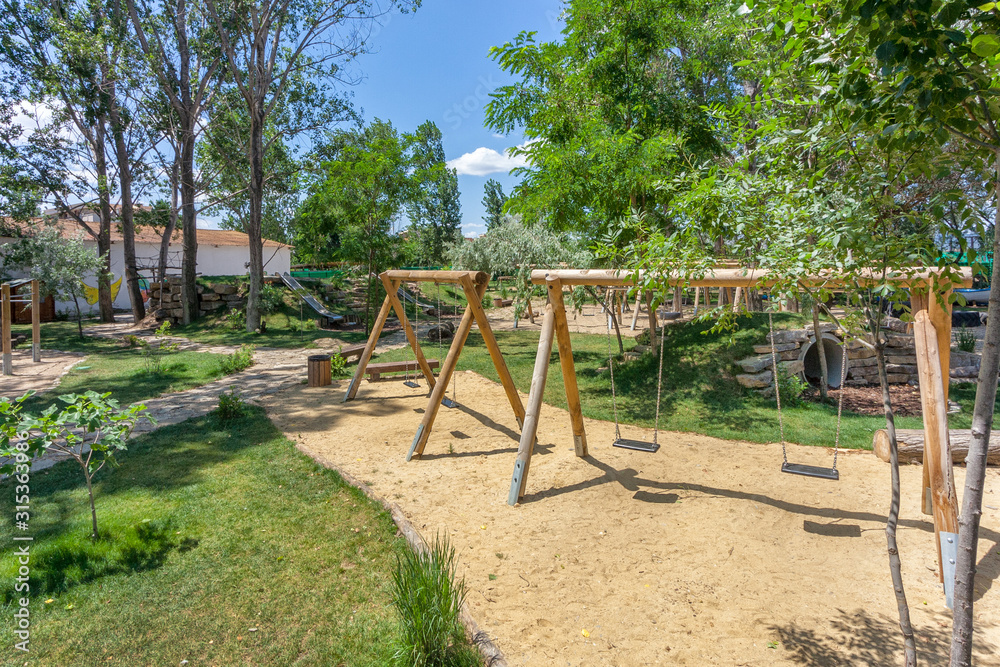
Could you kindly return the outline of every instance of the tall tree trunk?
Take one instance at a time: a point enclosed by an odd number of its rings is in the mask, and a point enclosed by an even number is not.
[[[111,89],[109,109],[118,165],[119,181],[121,190],[120,221],[123,239],[124,266],[125,280],[129,295],[134,322],[138,323],[145,318],[145,311],[136,264],[132,191],[132,174],[130,157],[124,135],[122,120],[114,98],[114,88]]]
[[[259,299],[263,281],[262,210],[262,202],[264,185],[263,158],[264,99],[257,99],[253,106],[250,122],[250,143],[249,147],[250,167],[249,199],[250,203],[249,217],[246,223],[250,254],[249,279],[249,291],[246,310],[246,330],[251,333],[260,327]]]
[[[818,303],[814,303],[812,309],[812,317],[814,334],[816,341],[817,351],[820,363],[821,374],[820,383],[820,395],[823,402],[828,401],[828,369],[825,351],[825,344],[820,330],[819,315],[819,307]]]
[[[190,119],[184,119],[180,133],[181,161],[180,172],[181,216],[183,239],[182,280],[182,324],[188,324],[199,317],[197,287],[197,262],[198,248],[195,203],[194,150],[195,136]]]
[[[891,493],[890,508],[886,526],[886,536],[892,582],[897,603],[900,627],[904,640],[904,655],[906,667],[915,667],[917,663],[914,633],[912,627],[901,572],[901,565],[896,536],[900,506],[900,485],[898,451],[893,411],[885,363],[884,346],[876,336],[876,357],[886,421],[886,429],[890,444]]]
[[[163,292],[162,287],[165,282],[170,242],[176,227],[178,216],[179,165],[180,157],[179,152],[175,157],[171,169],[170,184],[171,196],[169,217],[161,238],[158,261],[157,278],[161,285],[161,306]]]
[[[104,259],[105,265],[104,275],[98,276],[98,300],[100,320],[105,323],[114,322],[113,304],[114,300],[111,293],[111,260],[110,251],[111,247],[110,236],[112,215],[105,144],[106,132],[106,120],[102,117],[96,120],[95,125],[94,159],[98,182],[99,211],[100,219],[97,239],[98,255]]]
[[[988,320],[984,342],[971,427],[972,436],[967,457],[965,485],[960,516],[954,593],[953,632],[950,661],[951,667],[971,666],[973,627],[973,610],[978,540],[988,450],[1000,369],[1000,260],[1000,235],[994,234],[994,259],[990,285],[997,290],[991,290],[988,308]],[[996,180],[995,185],[996,207],[994,229],[1000,226],[1000,151],[995,156]]]

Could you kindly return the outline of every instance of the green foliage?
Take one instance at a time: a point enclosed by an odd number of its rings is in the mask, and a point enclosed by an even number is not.
[[[393,574],[392,600],[399,615],[403,628],[403,637],[394,657],[395,663],[401,667],[458,667],[481,665],[479,655],[469,644],[459,616],[466,594],[465,580],[455,581],[456,569],[455,552],[446,537],[437,536],[433,544],[424,552],[407,551],[398,558],[397,567]]]
[[[798,376],[798,374],[789,373],[784,367],[779,364],[778,369],[777,386],[781,396],[782,407],[800,407],[803,403],[802,396],[804,392],[809,386],[807,382]]]
[[[171,326],[170,321],[163,321],[154,334],[154,343],[139,339],[139,343],[142,348],[146,373],[153,375],[159,375],[163,369],[163,356],[176,352],[179,348],[179,344],[165,339],[170,336]]]
[[[485,184],[484,189],[484,196],[482,201],[486,214],[483,219],[486,224],[486,230],[489,231],[501,224],[504,218],[504,207],[509,198],[507,194],[503,191],[502,185],[497,181],[493,179],[488,179]]]
[[[245,416],[249,414],[250,408],[235,387],[232,387],[229,392],[224,392],[219,395],[219,404],[215,414],[222,420],[225,421],[236,419]]]
[[[30,393],[13,401],[0,398],[0,459],[5,460],[0,466],[0,474],[28,474],[31,459],[51,451],[76,461],[81,469],[87,485],[92,517],[92,538],[96,540],[99,536],[94,493],[91,481],[94,475],[107,465],[112,468],[117,466],[116,453],[126,450],[129,437],[137,422],[143,418],[155,424],[155,420],[146,413],[145,405],[139,404],[120,409],[118,402],[110,397],[110,392],[102,394],[92,391],[81,394],[69,394],[58,397],[66,406],[60,410],[58,405],[52,405],[36,416],[20,409]]]
[[[225,315],[225,320],[228,327],[236,331],[246,331],[246,308],[233,308]]]
[[[254,363],[254,355],[255,349],[254,345],[248,344],[243,344],[234,352],[224,356],[220,362],[220,369],[223,374],[227,375],[243,371],[251,367]]]
[[[339,353],[342,352],[343,347],[341,345],[338,349],[338,353],[331,355],[331,377],[341,377],[349,374],[347,367],[347,359]]]
[[[284,289],[266,283],[261,289],[259,309],[261,313],[266,315],[274,313],[281,307],[284,302]]]
[[[976,334],[963,325],[955,333],[956,341],[958,350],[964,352],[971,353],[975,352],[977,341]]]
[[[407,138],[411,171],[411,185],[407,210],[411,224],[409,228],[415,247],[415,255],[408,257],[406,261],[416,261],[417,265],[434,265],[442,263],[446,246],[462,240],[460,203],[456,169],[447,168],[440,129],[431,121],[424,121],[413,134]]]

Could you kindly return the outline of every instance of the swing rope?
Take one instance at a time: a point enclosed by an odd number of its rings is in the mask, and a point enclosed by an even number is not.
[[[437,294],[437,318],[438,322],[437,333],[439,353],[439,357],[442,361],[442,369],[444,366],[443,345],[442,341],[443,337],[442,310],[441,303],[441,287],[439,283],[435,283]],[[445,395],[442,399],[441,404],[449,408],[457,407],[457,376],[453,373],[455,377],[452,392],[454,399],[447,399],[447,389],[445,389]]]
[[[833,463],[832,468],[788,463],[786,442],[784,433],[779,380],[772,310],[768,309],[769,334],[772,363],[772,369],[779,426],[779,432],[783,458],[782,471],[787,473],[836,480],[840,479],[837,467],[841,427],[844,387],[846,378],[847,358],[847,349],[846,338],[842,345],[841,374],[838,397],[837,422],[836,429]],[[822,333],[817,330],[814,334],[818,342]]]
[[[418,374],[419,372],[419,366],[416,355],[416,351],[414,348],[414,375],[413,380],[409,380],[409,363],[404,368],[404,385],[413,388],[419,388]],[[413,333],[415,341],[419,341],[419,292],[415,282],[414,287],[414,320]],[[405,304],[403,308],[405,316]]]
[[[657,393],[654,424],[654,437],[652,443],[622,438],[621,436],[617,405],[616,387],[614,375],[614,361],[610,327],[607,332],[608,352],[614,422],[615,426],[615,439],[613,446],[648,452],[655,452],[659,449],[658,435],[662,389],[662,381],[663,361],[665,346],[665,327],[661,325],[660,330],[660,346],[657,385]],[[607,307],[610,300],[613,307],[613,292],[609,290],[609,296],[603,305],[609,317],[613,317],[611,308]],[[651,343],[655,344],[655,331],[651,331]]]

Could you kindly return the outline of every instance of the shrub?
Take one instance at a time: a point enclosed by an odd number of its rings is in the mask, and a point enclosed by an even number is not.
[[[348,374],[346,367],[347,367],[347,362],[345,357],[340,354],[343,349],[341,345],[338,349],[338,353],[331,355],[331,376],[336,377],[343,376]]]
[[[235,388],[231,387],[229,392],[224,392],[219,395],[219,405],[216,411],[217,416],[224,421],[235,419],[246,415],[249,411],[249,406]]]
[[[248,344],[244,344],[236,351],[230,354],[224,356],[220,363],[221,372],[226,375],[236,373],[245,370],[254,364],[254,354],[255,346]]]
[[[778,369],[778,376],[777,380],[783,407],[795,407],[802,404],[802,395],[808,386],[808,383],[802,379],[796,374],[789,373],[784,367],[779,364]]]
[[[956,331],[956,337],[957,347],[959,351],[970,353],[976,352],[975,351],[977,340],[974,333],[964,326],[963,326]]]
[[[144,340],[133,334],[126,334],[121,339],[123,344],[130,349],[143,347]]]
[[[393,575],[392,600],[401,618],[403,639],[394,656],[396,664],[402,666],[443,667],[481,665],[479,655],[467,640],[464,628],[459,620],[459,614],[466,595],[465,580],[455,582],[456,565],[454,549],[445,538],[436,537],[434,542],[425,553],[418,553],[408,550],[397,561],[397,567]]]
[[[164,321],[154,333],[154,342],[151,343],[140,339],[139,342],[143,350],[145,371],[149,374],[154,375],[159,374],[162,370],[162,364],[163,356],[177,351],[179,347],[177,343],[171,342],[164,339],[170,335],[171,325],[169,321]]]
[[[284,294],[282,289],[265,283],[262,288],[260,296],[260,312],[265,315],[276,312],[284,303]]]

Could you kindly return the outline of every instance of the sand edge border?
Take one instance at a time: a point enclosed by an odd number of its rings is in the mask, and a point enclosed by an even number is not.
[[[419,552],[427,551],[427,542],[405,515],[398,504],[392,503],[375,493],[375,491],[328,459],[301,444],[293,440],[296,449],[324,467],[337,472],[347,484],[358,489],[370,499],[384,508],[390,515],[393,521],[412,549]],[[473,643],[483,656],[487,667],[508,667],[502,652],[492,641],[487,633],[481,629],[469,611],[467,605],[463,604],[460,618]]]

